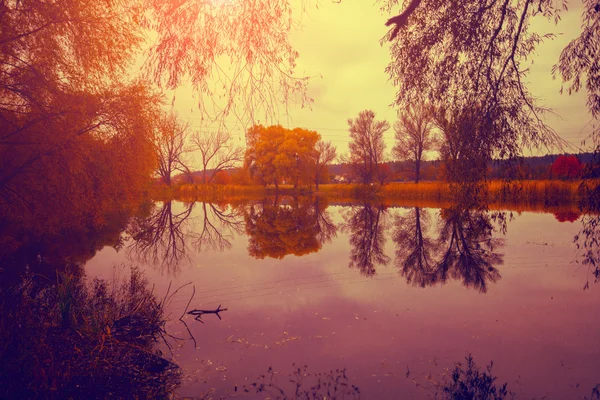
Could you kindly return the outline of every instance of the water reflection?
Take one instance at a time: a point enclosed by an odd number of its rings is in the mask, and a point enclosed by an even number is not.
[[[182,262],[188,259],[189,248],[186,233],[194,203],[185,204],[181,211],[175,209],[174,201],[166,201],[161,204],[157,203],[151,205],[147,213],[140,213],[133,218],[128,231],[133,240],[129,250],[137,260],[158,266],[169,273],[177,273]]]
[[[496,249],[503,245],[503,240],[492,236],[494,229],[490,216],[486,211],[465,209],[458,207],[441,210],[442,225],[438,239],[442,249],[442,256],[438,263],[437,272],[440,282],[445,283],[449,278],[461,281],[466,288],[473,288],[483,293],[487,292],[487,282],[495,283],[500,278],[500,274],[494,266],[503,264],[503,254],[497,253]]]
[[[244,221],[243,214],[240,209],[226,204],[220,204],[201,202],[202,203],[198,206],[201,210],[202,215],[197,218],[201,221],[197,225],[192,236],[194,247],[200,252],[205,250],[222,251],[227,250],[231,248],[231,241],[235,235],[241,235],[244,231]]]
[[[575,236],[574,241],[581,254],[580,255],[580,261],[582,265],[587,266],[593,278],[594,283],[600,282],[600,218],[597,214],[587,213],[581,219],[581,231]],[[584,289],[588,289],[590,286],[589,278],[584,285]]]
[[[406,278],[406,282],[415,286],[424,287],[437,283],[437,272],[435,256],[439,247],[437,242],[427,235],[430,228],[431,215],[429,210],[416,207],[409,211],[406,215],[396,215],[394,219],[394,229],[392,238],[396,246],[395,262],[397,267],[400,271],[402,276]]]
[[[251,256],[260,259],[268,257],[281,259],[290,254],[300,256],[315,252],[321,249],[322,245],[335,237],[337,229],[326,209],[328,203],[323,199],[308,197],[303,198],[293,197],[277,198],[265,199],[259,204],[252,204],[244,209],[244,217],[246,225],[246,232],[249,237],[248,251]]]
[[[270,367],[266,373],[259,376],[255,382],[244,386],[240,389],[246,393],[250,393],[261,394],[269,399],[285,400],[298,399],[314,400],[329,399],[360,399],[360,389],[355,385],[350,382],[346,369],[337,369],[326,372],[310,372],[308,366],[297,367],[293,365],[295,369],[292,373],[287,374],[286,379],[280,379],[283,374],[274,370]]]
[[[500,273],[495,266],[503,264],[503,254],[496,251],[503,245],[503,240],[493,236],[495,229],[493,221],[497,223],[501,232],[506,232],[506,217],[504,213],[490,213],[483,209],[472,209],[457,206],[440,210],[439,232],[436,240],[429,236],[430,215],[428,211],[414,208],[405,215],[395,217],[393,239],[397,246],[396,255],[396,265],[407,282],[420,287],[432,286],[438,283],[443,284],[450,280],[458,280],[466,287],[485,293],[489,282],[494,283],[500,279]]]
[[[390,258],[385,254],[385,233],[387,228],[388,212],[384,205],[365,201],[357,205],[352,205],[343,213],[343,217],[346,222],[341,224],[341,230],[349,235],[350,251],[350,258],[349,267],[358,269],[364,276],[371,276],[375,275],[377,266],[385,266],[390,262]]]

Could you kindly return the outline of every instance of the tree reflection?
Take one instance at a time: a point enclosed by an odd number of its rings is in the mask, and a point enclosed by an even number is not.
[[[498,226],[498,231],[506,233],[506,215],[502,213],[490,213],[482,208],[470,209],[457,205],[440,211],[439,234],[435,240],[427,236],[429,228],[429,216],[426,210],[415,209],[403,216],[396,216],[393,239],[396,244],[396,265],[408,282],[416,286],[425,287],[439,283],[443,284],[450,280],[460,280],[464,286],[475,289],[483,293],[487,291],[488,282],[494,283],[500,279],[500,274],[495,266],[503,264],[503,255],[495,250],[503,245],[503,240],[493,236],[495,222]]]
[[[600,282],[600,217],[597,212],[587,211],[581,218],[581,231],[574,237],[574,241],[578,249],[581,253],[581,261],[582,265],[587,266],[593,277],[594,282],[596,283]],[[590,284],[589,278],[584,285],[584,289],[588,289]]]
[[[191,215],[194,203],[186,204],[180,212],[176,210],[172,201],[167,201],[159,205],[158,203],[151,206],[150,212],[145,216],[139,215],[134,218],[130,226],[129,231],[133,241],[129,249],[139,261],[153,264],[170,273],[178,273],[181,262],[188,260],[188,249],[185,229]]]
[[[199,217],[200,221],[199,226],[192,235],[194,245],[200,252],[205,250],[222,251],[231,248],[231,241],[234,234],[242,234],[244,230],[243,222],[244,222],[242,213],[238,210],[227,204],[220,205],[213,203],[202,202],[200,208],[203,214]]]
[[[453,208],[446,209],[441,211],[442,224],[438,238],[440,249],[444,249],[436,269],[437,278],[439,282],[445,283],[449,278],[462,281],[463,285],[468,288],[473,288],[483,293],[487,292],[487,282],[495,283],[501,277],[495,266],[503,264],[503,254],[494,251],[503,244],[503,240],[492,236],[494,229],[491,218],[486,211],[477,209],[466,209],[459,206]]]
[[[415,286],[424,287],[434,284],[437,280],[436,269],[436,262],[434,258],[438,245],[434,240],[427,236],[427,232],[430,221],[430,216],[427,210],[416,207],[406,215],[396,215],[394,222],[393,240],[396,245],[396,265],[400,271],[402,276],[406,278],[407,282],[411,283]]]
[[[350,258],[349,267],[358,269],[364,276],[371,276],[375,275],[377,265],[386,265],[390,262],[390,258],[384,253],[385,240],[385,233],[387,222],[387,211],[383,205],[365,201],[358,205],[352,206],[344,213],[343,217],[346,222],[341,225],[341,228],[344,232],[349,234],[350,250]]]
[[[326,210],[327,206],[326,200],[315,197],[282,199],[281,201],[277,197],[271,200],[265,199],[262,203],[249,205],[244,211],[244,216],[246,224],[246,232],[249,236],[248,252],[251,256],[261,259],[268,257],[281,259],[290,254],[299,256],[315,252],[321,249],[323,243],[329,242],[336,234],[337,229]]]

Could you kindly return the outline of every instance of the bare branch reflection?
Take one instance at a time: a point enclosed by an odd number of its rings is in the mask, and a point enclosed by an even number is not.
[[[385,231],[387,227],[387,219],[388,213],[386,209],[383,205],[365,201],[358,205],[351,206],[343,215],[346,222],[341,225],[341,230],[349,235],[350,248],[350,258],[349,267],[358,269],[364,276],[372,276],[376,274],[376,267],[379,265],[386,265],[390,262],[390,258],[384,253],[385,241]]]
[[[189,259],[186,237],[185,226],[189,221],[195,203],[184,204],[182,211],[176,211],[172,201],[168,201],[161,204],[156,203],[147,217],[135,216],[128,231],[134,241],[129,247],[129,251],[141,262],[152,264],[169,273],[178,273],[182,262]]]
[[[244,231],[244,225],[243,214],[237,209],[227,204],[221,205],[213,203],[202,202],[200,206],[202,213],[200,217],[194,217],[200,219],[200,228],[193,233],[193,244],[199,252],[207,250],[222,251],[230,249],[232,245],[231,242],[235,234],[242,234]]]

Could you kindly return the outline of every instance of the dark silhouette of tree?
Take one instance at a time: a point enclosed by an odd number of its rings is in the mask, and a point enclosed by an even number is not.
[[[272,257],[281,259],[290,254],[299,256],[319,251],[324,243],[329,242],[336,233],[336,228],[326,211],[327,204],[321,200],[309,198],[290,198],[289,202],[276,198],[272,200],[266,199],[259,205],[252,204],[245,209],[244,214],[246,222],[246,232],[249,236],[248,250],[250,255],[256,258]]]
[[[493,237],[494,228],[491,217],[485,210],[475,209],[467,209],[460,206],[442,210],[438,243],[440,253],[436,267],[436,282],[446,283],[449,279],[459,280],[466,288],[473,288],[483,293],[487,292],[487,282],[495,283],[501,276],[495,266],[503,264],[503,255],[496,250],[503,245],[502,239]]]
[[[440,148],[440,157],[443,163],[443,177],[448,181],[464,185],[481,181],[487,177],[487,165],[490,157],[484,156],[493,152],[488,132],[490,121],[481,118],[478,110],[473,108],[460,110],[450,110],[442,107],[433,111],[433,121],[444,136]]]
[[[452,280],[460,281],[466,288],[473,288],[483,293],[487,292],[488,282],[494,283],[502,277],[496,267],[503,264],[503,254],[497,251],[503,244],[503,240],[494,236],[495,232],[505,235],[507,227],[507,215],[503,212],[488,212],[484,206],[472,207],[456,204],[454,206],[440,211],[440,219],[437,225],[437,238],[429,225],[430,221],[428,211],[417,208],[405,214],[396,216],[394,223],[393,240],[396,245],[396,265],[401,275],[414,286],[424,287],[447,283]]]
[[[430,216],[427,210],[416,207],[410,210],[406,215],[396,215],[394,221],[394,229],[392,238],[396,246],[396,265],[402,276],[406,278],[407,282],[420,287],[432,286],[437,280],[436,270],[437,262],[435,258],[437,254],[437,242],[428,235]]]
[[[159,160],[158,174],[161,179],[166,185],[171,186],[173,173],[179,172],[192,176],[184,156],[190,151],[187,145],[189,133],[189,124],[180,122],[174,113],[162,115],[158,124],[155,139],[155,147]]]
[[[581,264],[587,266],[593,277],[595,283],[600,282],[600,218],[597,213],[597,209],[590,208],[586,208],[585,212],[581,218],[581,230],[573,239],[580,253]],[[589,289],[589,280],[584,284],[584,289]]]
[[[370,110],[365,110],[360,112],[357,118],[348,120],[350,134],[349,155],[343,158],[342,162],[349,163],[355,174],[361,179],[363,184],[371,183],[374,178],[382,185],[385,181],[380,167],[384,162],[384,156],[385,144],[383,140],[383,133],[390,128],[388,121],[376,121],[374,112]]]
[[[600,7],[597,1],[593,0],[583,0],[584,6],[582,14],[582,31],[580,36],[570,42],[563,50],[557,63],[553,68],[553,73],[561,76],[564,82],[569,84],[567,90],[569,94],[579,91],[585,82],[585,87],[588,96],[587,105],[592,115],[596,120],[600,119],[600,72],[597,65],[594,61],[600,59]],[[596,138],[600,132],[596,127]]]
[[[190,217],[195,203],[190,203],[183,206],[182,210],[177,210],[173,202],[169,200],[159,205],[154,205],[148,216],[136,216],[133,220],[128,231],[133,240],[129,247],[129,251],[140,261],[151,264],[168,273],[177,274],[181,263],[189,258],[189,246],[188,248],[186,227],[191,221]]]
[[[493,367],[493,361],[483,369],[477,366],[471,354],[465,357],[465,362],[456,362],[453,369],[443,376],[442,381],[434,381],[435,397],[443,399],[469,399],[494,400],[515,399],[515,394],[509,391],[507,387],[507,383],[497,384],[497,377],[493,375],[492,371]]]
[[[417,105],[411,106],[405,111],[399,114],[399,120],[394,124],[396,144],[393,149],[393,153],[399,161],[403,161],[407,160],[414,164],[415,182],[418,183],[420,179],[421,161],[425,160],[424,152],[433,150],[437,143],[432,132],[434,125],[433,125],[431,112],[427,106],[423,103],[418,103]]]
[[[460,137],[459,143],[474,142],[478,157],[486,162],[493,157],[508,158],[518,156],[524,148],[534,146],[560,146],[562,142],[556,133],[544,124],[541,116],[545,109],[537,105],[524,82],[527,72],[526,63],[536,46],[547,37],[530,31],[530,20],[535,15],[543,15],[549,19],[558,18],[562,6],[551,0],[489,1],[454,0],[441,2],[437,0],[413,0],[405,4],[404,12],[387,22],[394,26],[386,38],[391,40],[391,62],[386,68],[391,80],[397,88],[396,104],[402,109],[422,99],[444,110],[454,121],[453,126],[463,128],[455,130],[454,135]],[[389,0],[383,8],[390,11],[397,6],[397,1]]]
[[[383,205],[366,201],[358,205],[351,206],[349,210],[344,213],[344,222],[340,227],[343,231],[349,235],[350,249],[350,260],[349,267],[358,269],[364,276],[372,276],[376,274],[376,267],[379,265],[386,265],[390,262],[390,258],[385,254],[385,233],[387,226],[387,211]]]
[[[329,142],[325,142],[320,140],[316,143],[312,158],[314,165],[314,182],[317,190],[318,190],[320,181],[324,178],[322,177],[327,174],[327,169],[328,165],[334,161],[336,157],[336,148]]]
[[[219,130],[217,131],[196,132],[191,139],[195,149],[200,152],[202,166],[203,170],[202,179],[202,184],[212,183],[214,178],[219,172],[237,167],[239,163],[243,162],[244,153],[243,149],[234,145],[230,134]],[[211,169],[210,177],[207,178],[207,168]]]

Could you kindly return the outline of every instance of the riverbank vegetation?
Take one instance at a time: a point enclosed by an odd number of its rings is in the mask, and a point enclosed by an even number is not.
[[[268,186],[250,185],[206,185],[184,184],[171,187],[157,186],[151,196],[157,200],[176,199],[186,201],[220,201],[235,198],[260,199],[266,196],[281,195],[279,196],[291,195],[295,196],[310,195],[324,196],[333,201],[340,200],[355,200],[363,198],[377,198],[382,201],[392,203],[400,201],[419,201],[452,202],[458,200],[457,196],[462,195],[460,187],[448,182],[394,182],[384,185],[366,185],[354,183],[346,184],[321,184],[317,191],[315,186],[309,187],[295,188],[291,185]],[[588,202],[588,192],[591,186],[597,186],[600,182],[587,180],[584,187],[582,180],[529,180],[507,181],[494,180],[480,183],[475,189],[478,199],[491,203],[518,206],[529,205],[541,207],[550,207],[560,205],[577,205]]]

